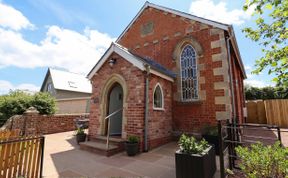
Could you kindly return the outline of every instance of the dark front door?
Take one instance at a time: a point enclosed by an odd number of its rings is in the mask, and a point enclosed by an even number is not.
[[[108,114],[111,114],[116,111],[122,108],[123,106],[123,90],[120,84],[115,84],[111,90],[109,95],[108,98],[109,103],[108,110]],[[121,111],[110,117],[110,135],[121,135],[122,131],[122,109]]]

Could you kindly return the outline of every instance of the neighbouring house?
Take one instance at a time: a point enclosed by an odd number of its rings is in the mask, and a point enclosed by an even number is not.
[[[124,139],[131,135],[136,135],[140,137],[142,152],[169,142],[174,134],[184,132],[194,134],[199,134],[202,128],[208,125],[216,125],[219,120],[242,123],[243,119],[244,98],[243,87],[243,81],[246,76],[234,33],[233,26],[202,18],[186,13],[146,2],[142,8],[118,38],[107,50],[87,76],[92,82],[92,93],[90,109],[89,138],[96,138],[100,135],[107,135],[108,126],[106,116],[118,110],[110,119],[110,134]]]
[[[65,71],[49,68],[47,72],[44,80],[41,87],[40,92],[48,92],[56,98],[57,109],[56,113],[61,114],[70,114],[89,113],[90,105],[91,90],[92,90],[90,82],[84,75],[77,74]]]

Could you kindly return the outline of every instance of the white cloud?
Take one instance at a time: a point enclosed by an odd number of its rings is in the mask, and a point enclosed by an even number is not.
[[[259,80],[244,80],[245,85],[248,85],[261,88],[267,86],[269,85],[264,82]]]
[[[48,67],[61,67],[73,72],[87,74],[104,52],[106,49],[114,39],[105,33],[101,33],[96,30],[92,30],[88,28],[83,31],[83,33],[79,33],[75,31],[61,28],[57,26],[49,26],[46,36],[39,44],[32,43],[24,39],[21,33],[10,30],[2,29],[0,27],[0,67],[14,66],[22,68]]]
[[[11,90],[22,90],[34,92],[39,91],[40,87],[38,86],[36,86],[32,84],[24,83],[19,85],[15,85],[15,87],[12,83],[8,82],[10,81],[0,80],[0,95],[8,93]]]
[[[64,68],[72,72],[87,74],[101,56],[109,46],[111,42],[115,40],[107,34],[99,32],[99,31],[87,28],[82,31],[84,32],[77,32],[69,29],[65,29],[54,25],[47,27],[46,36],[41,40],[39,44],[33,43],[24,38],[20,30],[24,28],[28,28],[33,26],[25,16],[19,11],[10,6],[8,6],[0,2],[0,68],[12,66],[23,68],[50,67],[57,67]]]
[[[244,67],[246,71],[247,73],[247,71],[251,71],[252,69],[253,68],[249,65],[245,65]]]
[[[194,15],[205,18],[217,21],[228,24],[233,24],[238,25],[242,24],[247,20],[249,20],[252,14],[253,10],[253,8],[248,9],[246,12],[242,10],[242,7],[239,7],[239,9],[228,10],[226,2],[221,1],[217,4],[212,0],[196,0],[192,2],[190,6],[189,12]]]
[[[3,4],[0,0],[0,26],[5,28],[9,28],[15,30],[20,30],[26,28],[34,28],[34,25],[19,11],[10,6]]]

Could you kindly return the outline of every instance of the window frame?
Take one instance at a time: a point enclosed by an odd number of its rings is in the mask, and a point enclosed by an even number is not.
[[[53,87],[52,82],[49,82],[47,85],[47,92],[52,93],[53,91]]]
[[[153,110],[164,110],[164,93],[161,85],[159,84],[161,83],[157,83],[154,88],[153,93],[153,97],[152,95],[153,99]],[[161,92],[161,97],[162,95],[161,100],[162,106],[160,107],[155,107],[154,102],[154,98],[155,92],[157,88],[158,87],[159,87]]]
[[[199,80],[198,67],[198,59],[196,51],[194,47],[190,44],[185,44],[181,50],[179,57],[179,62],[180,72],[179,70],[180,76],[180,85],[181,97],[181,101],[184,102],[191,102],[198,101],[200,100],[199,93],[199,82],[198,84]],[[192,98],[189,99],[184,99],[183,95],[182,78],[182,65],[181,61],[182,57],[181,57],[183,52],[187,46],[189,46],[194,50],[195,56],[195,62],[196,78],[196,86],[197,84],[195,91],[196,89],[197,98],[190,97]],[[193,78],[192,80],[194,80]]]

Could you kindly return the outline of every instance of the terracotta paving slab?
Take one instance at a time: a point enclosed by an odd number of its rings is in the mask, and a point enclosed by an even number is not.
[[[144,161],[138,160],[140,161],[137,161],[132,164],[128,165],[124,167],[123,168],[123,169],[128,170],[132,172],[136,172],[141,175],[147,177],[145,176],[155,178],[162,176],[166,171],[169,171],[169,168],[167,168],[150,163],[151,162]]]
[[[128,171],[117,168],[110,168],[110,169],[103,171],[96,175],[96,177],[116,177],[114,178],[118,177],[116,178],[121,177],[130,177],[130,178],[134,177],[138,177],[140,178],[141,176]]]
[[[78,177],[82,177],[83,175],[77,173],[70,170],[67,170],[59,173],[59,177],[64,178]]]
[[[165,167],[167,167],[173,169],[175,166],[175,158],[170,156],[166,156],[156,161],[155,164]]]
[[[148,162],[155,162],[163,157],[162,155],[151,153],[153,152],[148,152],[150,153],[142,153],[138,155],[134,156],[135,161],[136,160],[140,160]]]
[[[106,164],[112,166],[118,167],[122,167],[130,164],[134,164],[132,163],[136,161],[136,160],[126,158],[122,156],[120,157],[109,157],[102,159],[101,158],[101,163]]]

